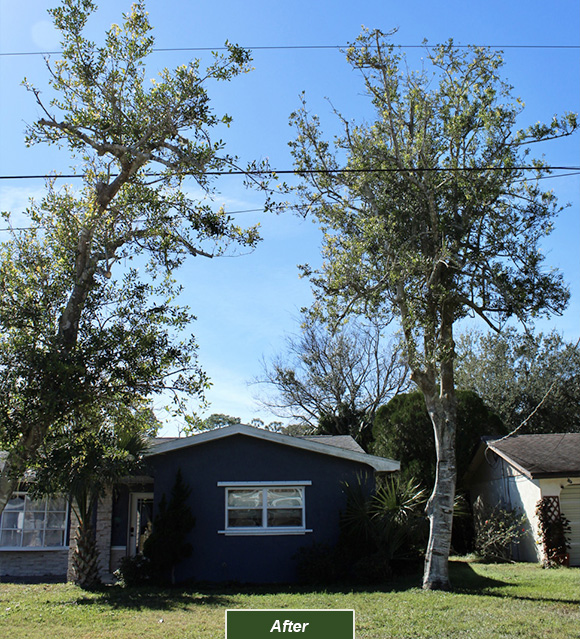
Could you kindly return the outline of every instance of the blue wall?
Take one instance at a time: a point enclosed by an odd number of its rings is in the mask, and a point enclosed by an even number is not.
[[[293,557],[299,548],[317,543],[337,543],[339,532],[339,516],[346,503],[341,483],[356,481],[357,474],[365,473],[368,481],[372,482],[373,470],[364,464],[299,449],[242,435],[234,435],[151,457],[149,461],[155,478],[155,508],[164,493],[169,497],[179,467],[184,479],[191,489],[190,506],[196,522],[189,539],[194,548],[192,556],[177,566],[175,573],[177,582],[192,579],[201,581],[255,583],[291,582],[296,579],[296,566]],[[305,486],[306,528],[314,531],[301,535],[226,536],[217,532],[225,528],[225,488],[216,486],[218,482],[232,481],[311,481],[313,485]]]

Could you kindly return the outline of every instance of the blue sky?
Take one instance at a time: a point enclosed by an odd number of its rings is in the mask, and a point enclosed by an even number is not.
[[[230,151],[247,160],[268,157],[273,168],[291,169],[288,142],[294,134],[288,123],[289,113],[299,106],[299,94],[305,90],[311,110],[319,114],[326,129],[332,133],[334,124],[328,99],[349,118],[364,118],[369,112],[360,81],[337,49],[262,49],[258,47],[344,45],[357,37],[362,25],[387,31],[398,27],[393,43],[403,45],[435,44],[453,38],[456,43],[504,47],[504,74],[526,105],[521,124],[550,120],[553,114],[580,110],[580,49],[536,48],[580,44],[580,4],[575,0],[507,0],[433,2],[428,0],[343,2],[324,0],[295,0],[287,4],[258,1],[221,1],[149,0],[148,7],[158,48],[221,47],[226,39],[254,50],[254,72],[211,90],[217,112],[225,111],[234,117],[234,124],[224,135]],[[259,407],[252,398],[259,390],[247,383],[261,373],[261,361],[283,351],[285,334],[298,331],[299,308],[310,304],[309,282],[299,279],[296,264],[319,262],[320,237],[316,225],[288,214],[276,216],[255,212],[235,214],[241,225],[261,222],[263,241],[252,254],[216,260],[192,259],[178,276],[185,286],[184,300],[198,317],[192,329],[200,344],[199,359],[213,381],[209,411],[237,415],[247,422],[257,415],[267,421],[275,418]],[[32,98],[19,84],[25,76],[41,87],[46,85],[47,73],[41,56],[0,56],[0,175],[42,174],[52,170],[71,171],[67,152],[45,147],[24,148],[23,125],[39,116]],[[569,341],[580,337],[580,175],[547,181],[562,202],[570,202],[545,245],[548,265],[561,269],[572,289],[572,300],[566,315],[541,324],[542,330],[559,329]],[[60,47],[45,10],[53,2],[0,0],[0,53],[54,51]],[[232,212],[261,208],[261,196],[243,188],[240,178],[224,177],[218,185],[220,194],[216,201]],[[29,196],[42,196],[43,181],[0,181],[0,209],[22,211]],[[580,166],[580,135],[570,139],[553,142],[539,149],[552,165]],[[89,30],[95,41],[130,5],[125,0],[102,0]],[[151,75],[164,66],[172,67],[205,54],[183,51],[154,54],[151,59]],[[405,49],[412,69],[421,65],[422,49]]]

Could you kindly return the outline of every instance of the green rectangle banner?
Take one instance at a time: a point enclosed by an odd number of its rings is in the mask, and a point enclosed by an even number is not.
[[[226,639],[275,639],[281,637],[288,637],[289,632],[294,639],[355,639],[355,617],[354,610],[314,610],[292,609],[270,609],[268,610],[226,610]]]

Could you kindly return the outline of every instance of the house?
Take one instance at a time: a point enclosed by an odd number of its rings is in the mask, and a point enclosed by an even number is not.
[[[175,568],[176,581],[292,582],[295,578],[296,564],[294,557],[300,548],[318,543],[333,544],[338,540],[340,514],[345,506],[344,482],[363,480],[371,491],[376,474],[399,471],[399,462],[366,454],[350,436],[294,437],[238,424],[184,438],[157,440],[147,455],[149,471],[147,476],[129,478],[99,501],[96,524],[102,578],[110,577],[122,558],[139,553],[163,495],[169,496],[179,469],[190,490],[190,508],[197,521],[188,538],[194,553]],[[74,515],[62,497],[34,502],[24,493],[16,493],[0,520],[0,577],[64,576],[74,544]]]
[[[538,520],[535,507],[541,498],[549,498],[554,513],[561,513],[571,522],[570,566],[580,566],[580,433],[560,434],[537,434],[512,436],[505,439],[487,440],[481,444],[468,471],[465,482],[470,491],[472,504],[487,511],[499,504],[508,509],[518,509],[524,512],[529,522],[528,532],[515,549],[515,558],[524,561],[543,561],[543,547],[539,540]]]

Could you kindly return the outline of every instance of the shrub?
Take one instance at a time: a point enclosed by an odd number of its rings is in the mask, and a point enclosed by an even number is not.
[[[526,516],[517,510],[507,510],[498,505],[485,517],[481,516],[476,526],[475,547],[476,554],[486,561],[508,561],[512,559],[512,545],[517,543],[525,532]]]
[[[425,491],[412,479],[404,480],[398,476],[379,481],[374,493],[368,494],[361,481],[353,485],[344,484],[347,497],[347,505],[341,520],[342,543],[350,550],[350,554],[356,561],[371,556],[380,557],[382,562],[389,565],[389,571],[391,562],[414,558],[420,555],[424,547],[427,520],[424,513]]]
[[[132,587],[146,584],[151,582],[152,578],[151,563],[149,559],[140,554],[130,557],[125,557],[121,559],[120,566],[114,573],[119,585],[123,587]]]
[[[193,547],[187,540],[188,534],[195,524],[195,519],[192,514],[189,505],[191,490],[184,481],[180,469],[178,469],[169,501],[168,502],[164,493],[160,502],[158,512],[154,520],[152,531],[144,543],[144,556],[150,560],[152,578],[157,583],[175,583],[175,566],[182,560],[192,555]]]

